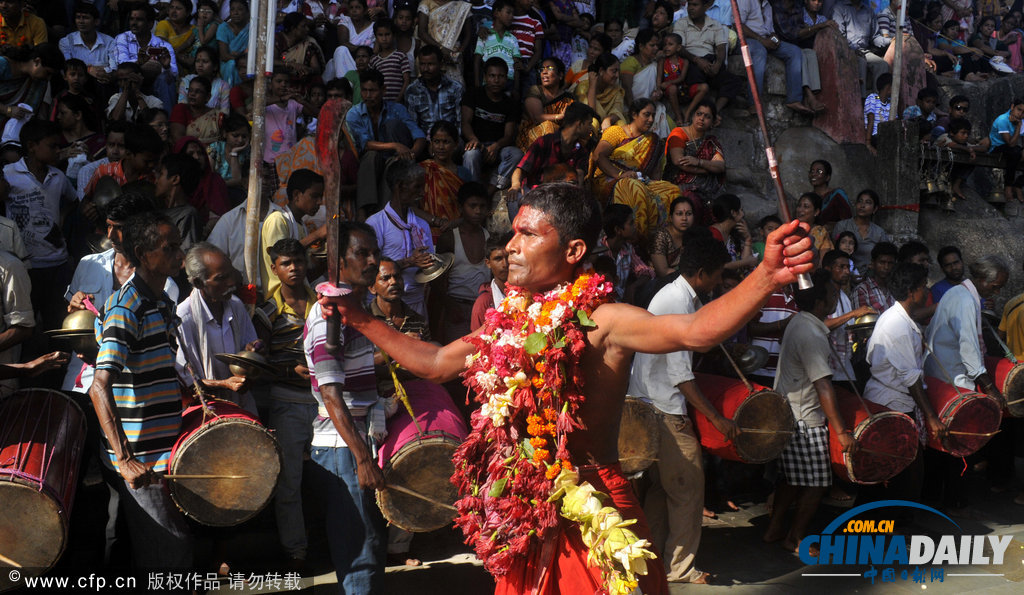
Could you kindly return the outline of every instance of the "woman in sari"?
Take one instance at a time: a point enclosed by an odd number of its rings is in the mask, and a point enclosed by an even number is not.
[[[245,0],[230,0],[230,11],[228,20],[220,24],[217,31],[217,37],[221,62],[221,77],[232,86],[238,85],[244,77],[249,40],[249,9]]]
[[[565,76],[565,82],[571,89],[581,81],[589,77],[589,67],[603,54],[611,52],[613,45],[611,39],[606,35],[602,33],[595,33],[591,37],[588,47],[586,57],[571,64],[569,69]]]
[[[830,232],[838,221],[852,217],[853,211],[849,198],[843,189],[829,187],[832,175],[832,167],[829,161],[823,160],[816,160],[811,163],[808,178],[814,192],[821,198],[820,213],[817,217],[818,223],[825,226]]]
[[[458,131],[452,123],[445,121],[437,121],[430,130],[430,144],[431,158],[420,163],[426,173],[422,207],[429,215],[426,219],[434,230],[435,235],[439,235],[448,222],[458,219],[461,211],[455,197],[465,181],[472,179],[471,173],[463,167],[457,165],[452,159],[458,140]]]
[[[187,102],[178,104],[173,108],[170,118],[170,130],[172,142],[176,142],[184,136],[197,137],[205,146],[222,138],[221,124],[224,114],[217,109],[208,106],[211,95],[212,86],[210,80],[201,76],[197,76],[190,81],[187,94]]]
[[[191,24],[191,17],[193,9],[192,0],[171,0],[168,5],[167,18],[157,23],[154,31],[155,35],[167,41],[174,49],[178,66],[183,70],[188,70],[192,68],[194,59],[193,48],[197,39],[197,27]]]
[[[373,47],[375,40],[373,29],[373,24],[367,14],[367,0],[347,0],[348,13],[340,17],[337,30],[339,43],[347,48],[352,55],[356,47],[361,46]]]
[[[418,31],[420,40],[425,44],[434,45],[442,49],[443,63],[443,72],[456,82],[463,82],[462,66],[463,62],[463,53],[471,36],[469,28],[465,26],[471,9],[470,3],[458,0],[422,0],[418,7]]]
[[[630,206],[634,210],[638,232],[644,238],[668,220],[668,207],[680,194],[679,187],[669,182],[661,180],[659,175],[664,154],[662,140],[650,130],[654,120],[655,108],[651,99],[638,99],[629,108],[629,124],[612,126],[605,130],[600,141],[594,151],[594,160],[598,166],[594,176],[593,190],[599,200]]]
[[[574,100],[572,94],[568,91],[564,82],[564,65],[557,57],[546,58],[541,64],[540,73],[540,84],[529,87],[524,100],[524,115],[519,127],[520,131],[516,146],[525,153],[537,138],[559,130],[564,111]]]
[[[824,254],[835,247],[831,239],[829,230],[817,220],[821,213],[822,199],[817,193],[808,192],[801,195],[797,202],[794,214],[800,222],[807,223],[810,227],[809,235],[812,239],[819,264]]]
[[[302,13],[289,13],[283,20],[282,33],[275,38],[275,51],[276,55],[275,64],[286,67],[298,77],[302,84],[303,91],[307,90],[311,84],[319,82],[325,61],[321,49],[317,43],[309,34],[309,21]]]
[[[591,107],[596,113],[600,122],[600,128],[602,132],[611,126],[621,123],[625,118],[625,91],[619,82],[619,60],[609,53],[604,53],[590,67],[590,76],[578,84],[575,91],[576,99]]]
[[[694,213],[692,201],[686,197],[680,196],[671,202],[669,220],[655,234],[650,253],[652,265],[659,279],[668,276],[677,270],[682,251],[683,237],[686,231],[694,225]]]
[[[652,29],[644,29],[639,32],[636,39],[634,54],[624,59],[620,67],[620,78],[626,93],[626,101],[631,104],[634,99],[649,98],[656,102],[656,109],[655,120],[652,130],[661,137],[666,137],[671,131],[665,106],[658,100],[663,96],[658,84],[658,64],[657,55],[659,48],[658,41]]]
[[[724,182],[726,165],[721,145],[715,136],[708,134],[714,124],[718,112],[713,100],[705,99],[698,103],[693,116],[693,121],[687,126],[675,128],[667,138],[667,149],[668,157],[664,172],[664,179],[678,185],[683,195],[690,197],[694,204],[696,221],[703,225],[710,225],[713,221],[711,210],[711,202],[719,193]]]

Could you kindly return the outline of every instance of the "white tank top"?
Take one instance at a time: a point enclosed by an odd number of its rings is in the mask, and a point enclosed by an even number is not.
[[[479,287],[490,279],[490,271],[486,264],[486,258],[476,264],[470,263],[466,255],[458,227],[453,230],[455,250],[454,255],[454,262],[449,272],[448,289],[448,296],[462,300],[475,301],[479,293]],[[485,243],[489,236],[488,232],[484,229],[484,237]]]

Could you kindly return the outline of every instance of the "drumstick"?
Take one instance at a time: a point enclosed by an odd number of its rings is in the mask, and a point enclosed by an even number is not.
[[[747,428],[741,427],[739,429],[741,433],[768,434],[785,434],[790,435],[796,432],[792,430],[773,430],[754,428]]]
[[[2,563],[19,569],[24,567],[22,565],[15,562],[9,558],[1,554],[0,555],[0,563]]]
[[[724,345],[720,343],[719,346],[732,366],[735,371],[746,387],[749,392],[754,392],[753,385],[749,382]]]
[[[442,502],[415,491],[404,487],[392,484],[388,484],[384,489],[392,490],[417,498],[430,503],[434,505],[455,512],[459,511],[453,506]]]
[[[993,436],[1001,430],[985,433],[971,432],[950,430],[949,429],[948,433],[954,435],[970,436],[985,437],[989,437]]]
[[[252,476],[244,475],[227,475],[205,474],[167,474],[158,476],[162,479],[171,480],[200,479],[248,479]]]

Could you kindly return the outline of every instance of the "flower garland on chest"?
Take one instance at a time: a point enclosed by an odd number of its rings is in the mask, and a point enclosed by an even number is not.
[[[466,339],[478,349],[466,359],[465,384],[475,391],[480,408],[472,414],[472,432],[454,456],[455,472],[451,480],[460,492],[456,522],[490,573],[499,577],[507,573],[514,562],[554,535],[562,517],[578,524],[589,551],[588,563],[601,570],[608,593],[630,593],[637,586],[636,574],[646,574],[646,559],[654,557],[643,540],[625,528],[636,520],[624,520],[613,507],[602,505],[606,497],[587,483],[579,484],[577,471],[567,448],[568,435],[584,426],[577,415],[584,400],[584,375],[580,362],[587,344],[583,328],[596,326],[591,317],[597,307],[608,301],[614,286],[599,275],[585,274],[546,293],[534,295],[511,285],[501,306],[488,312],[483,333]]]

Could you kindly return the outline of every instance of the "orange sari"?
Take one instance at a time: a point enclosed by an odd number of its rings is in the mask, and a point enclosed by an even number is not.
[[[451,171],[433,159],[427,159],[420,164],[426,172],[424,197],[422,207],[425,211],[436,217],[442,217],[453,221],[461,215],[457,200],[457,194],[463,183],[456,173]]]

